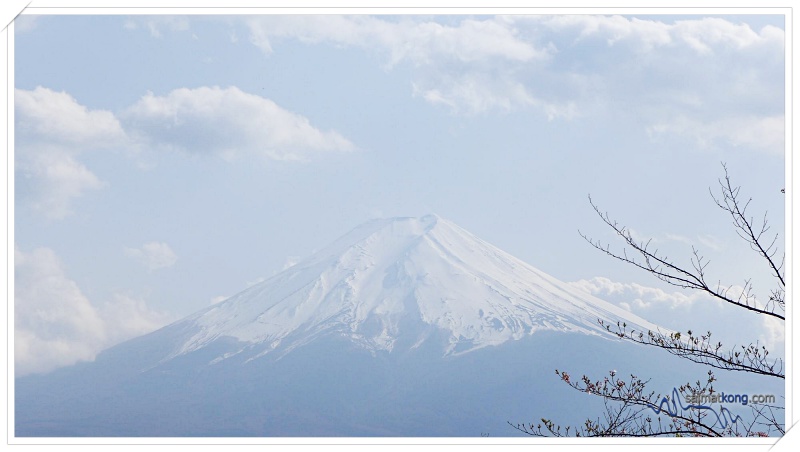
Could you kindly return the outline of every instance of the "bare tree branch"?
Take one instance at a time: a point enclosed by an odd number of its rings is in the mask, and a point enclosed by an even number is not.
[[[736,299],[728,295],[730,288],[723,290],[719,284],[716,289],[712,289],[705,279],[705,269],[708,263],[693,246],[692,271],[687,270],[675,264],[666,257],[658,254],[658,250],[650,250],[651,240],[638,242],[632,237],[630,230],[609,218],[608,214],[601,211],[589,196],[589,202],[603,221],[617,233],[632,250],[638,253],[640,260],[628,256],[627,249],[623,249],[622,255],[611,251],[609,246],[593,240],[579,231],[580,235],[590,244],[597,249],[614,258],[649,272],[661,280],[678,287],[702,291],[727,303],[758,313],[784,320],[784,316],[769,309],[758,306],[754,296],[750,295],[751,282],[746,281],[742,294]],[[775,301],[783,308],[782,302]]]
[[[674,355],[682,357],[694,362],[711,366],[723,370],[740,371],[785,379],[782,358],[768,359],[769,351],[763,346],[759,347],[758,343],[722,352],[723,346],[721,342],[714,344],[711,340],[711,332],[701,335],[694,335],[690,329],[686,337],[682,337],[680,333],[665,334],[660,332],[627,331],[626,325],[617,323],[617,329],[612,331],[612,326],[599,319],[598,323],[608,331],[620,337],[640,344],[654,346],[665,350]]]
[[[761,238],[769,229],[766,212],[758,233],[754,227],[753,217],[746,217],[746,211],[753,198],[749,198],[740,209],[742,204],[738,197],[741,186],[733,188],[726,166],[723,162],[723,169],[725,173],[724,180],[719,179],[722,195],[721,201],[711,193],[716,204],[731,215],[735,227],[739,236],[749,243],[753,250],[766,260],[774,275],[779,281],[781,287],[785,287],[783,268],[786,256],[782,257],[780,266],[775,264],[774,257],[777,251],[775,244],[778,238],[777,233],[768,246],[763,245]]]
[[[563,427],[544,417],[539,424],[509,424],[520,432],[535,436],[609,436],[632,437],[681,436],[766,436],[785,433],[784,423],[776,413],[785,410],[781,405],[750,404],[752,417],[746,424],[723,407],[720,414],[707,406],[680,403],[681,398],[691,394],[713,393],[713,383],[716,379],[710,369],[706,383],[686,384],[674,389],[672,394],[664,397],[645,391],[646,382],[633,375],[628,382],[618,379],[614,370],[602,380],[592,381],[584,375],[579,381],[572,380],[568,373],[555,371],[571,388],[603,398],[605,409],[602,419],[587,419],[581,427]],[[709,263],[693,246],[689,266],[679,266],[651,246],[652,240],[636,241],[629,229],[612,220],[589,198],[589,202],[601,219],[626,243],[621,253],[612,252],[609,247],[579,232],[584,239],[595,248],[612,257],[641,269],[674,286],[704,292],[727,303],[758,314],[785,320],[776,310],[785,311],[784,255],[778,264],[776,260],[778,235],[765,240],[769,228],[766,213],[759,228],[747,212],[751,199],[743,203],[739,196],[740,187],[734,187],[723,162],[724,179],[719,179],[721,197],[712,196],[716,205],[731,215],[736,232],[767,263],[771,273],[777,280],[778,287],[772,290],[767,303],[759,303],[752,291],[754,287],[748,278],[739,294],[730,294],[732,287],[723,287],[720,281],[713,290],[707,282],[706,270]],[[713,368],[785,379],[782,358],[768,358],[769,350],[757,343],[724,350],[721,342],[711,342],[711,331],[697,336],[690,331],[684,337],[678,332],[628,331],[625,322],[615,328],[599,319],[600,324],[613,334],[636,343],[661,348],[672,354]]]

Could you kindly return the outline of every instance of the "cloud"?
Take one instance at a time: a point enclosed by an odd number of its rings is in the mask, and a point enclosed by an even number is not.
[[[677,21],[670,29],[672,36],[692,48],[700,54],[704,55],[722,50],[738,50],[750,48],[756,48],[766,45],[775,44],[783,47],[784,32],[774,26],[767,26],[760,32],[753,31],[747,24],[735,24],[721,18],[704,18],[699,20],[687,20]]]
[[[703,292],[689,290],[669,292],[658,288],[645,286],[635,283],[620,283],[605,277],[594,277],[573,282],[569,284],[645,318],[659,325],[679,331],[695,330],[713,332],[715,338],[728,346],[748,343],[758,341],[760,345],[765,345],[770,352],[770,356],[782,356],[785,342],[784,322],[773,317],[763,315],[759,316],[740,308],[735,307]],[[729,298],[736,300],[745,291],[742,286],[734,285],[729,287],[721,287],[720,290]],[[763,303],[756,303],[757,306],[763,307]]]
[[[418,66],[438,62],[443,59],[464,62],[481,62],[487,59],[501,59],[519,61],[546,58],[549,53],[547,48],[537,48],[529,42],[519,39],[515,30],[502,21],[494,19],[478,20],[470,18],[462,19],[455,25],[449,25],[434,21],[417,20],[400,17],[388,19],[366,16],[297,15],[293,16],[263,16],[247,19],[251,41],[266,53],[273,53],[273,40],[292,38],[308,43],[328,42],[342,46],[354,46],[375,49],[389,56],[389,64],[394,65],[406,60]]]
[[[100,189],[106,185],[98,177],[68,152],[56,149],[41,148],[26,155],[22,155],[17,158],[17,187],[22,197],[29,201],[29,206],[36,211],[51,219],[62,219],[72,213],[72,200],[81,196],[87,191]]]
[[[230,159],[247,155],[254,155],[264,159],[306,161],[320,153],[350,151],[356,147],[335,131],[323,132],[312,126],[307,118],[284,109],[268,99],[245,93],[237,88],[202,87],[195,89],[177,89],[164,96],[146,95],[121,114],[99,109],[89,109],[67,93],[38,87],[32,90],[15,89],[15,170],[17,178],[17,195],[23,204],[50,219],[62,219],[73,213],[73,202],[90,191],[101,189],[108,185],[81,161],[81,156],[88,151],[139,150],[146,146],[156,149],[178,149],[189,153],[214,154]]]
[[[772,352],[778,352],[774,355],[780,356],[785,346],[785,323],[779,319],[769,316],[764,316],[763,321],[763,333],[759,340]]]
[[[123,27],[127,30],[136,30],[140,28],[147,29],[152,37],[157,38],[163,38],[163,31],[178,32],[188,31],[190,28],[189,19],[184,16],[165,16],[145,16],[129,18],[123,23]]]
[[[776,154],[783,153],[785,32],[770,25],[757,30],[719,18],[680,20],[671,23],[634,17],[592,15],[465,17],[383,17],[320,15],[268,16],[245,19],[251,42],[268,55],[278,51],[282,40],[295,40],[311,45],[360,48],[380,57],[386,71],[403,64],[411,75],[411,95],[457,114],[473,115],[493,111],[533,110],[542,113],[547,120],[567,120],[587,116],[633,115],[654,138],[685,137],[702,146],[737,146]]]
[[[519,24],[527,22],[537,24],[555,33],[565,33],[573,38],[573,43],[592,40],[598,40],[608,47],[616,46],[629,48],[637,53],[646,53],[663,48],[688,48],[703,56],[728,50],[739,50],[774,45],[783,46],[784,31],[769,25],[757,33],[746,24],[735,24],[720,18],[710,18],[679,20],[671,24],[655,20],[632,17],[597,15],[564,15],[559,16],[510,16],[509,20],[513,23]]]
[[[103,110],[92,110],[80,104],[67,93],[53,91],[46,88],[38,87],[30,91],[15,89],[15,169],[19,182],[19,195],[30,203],[32,208],[50,219],[61,219],[70,214],[72,201],[88,191],[102,188],[105,184],[79,160],[79,155],[86,151],[124,146],[129,143],[127,136],[113,113]]]
[[[515,19],[515,23],[530,22],[551,31],[545,34],[558,50],[553,60],[554,64],[567,63],[570,71],[588,85],[575,100],[580,109],[599,106],[601,111],[610,107],[620,111],[634,112],[645,124],[646,131],[654,138],[685,137],[700,147],[735,146],[780,155],[784,149],[784,31],[768,25],[757,32],[745,24],[737,24],[718,18],[679,21],[669,24],[657,21],[617,16],[588,16],[570,15]]]
[[[167,313],[154,311],[149,308],[144,300],[119,293],[113,295],[112,300],[102,305],[98,311],[106,326],[106,343],[110,346],[119,342],[151,332],[169,323],[174,318]]]
[[[653,124],[647,128],[647,132],[652,139],[657,140],[665,136],[670,136],[674,135],[683,136],[693,141],[699,147],[705,149],[716,149],[728,146],[749,148],[759,150],[777,155],[783,155],[785,151],[785,117],[781,115],[763,117],[751,116],[742,116],[707,122],[699,121],[695,118],[681,116]]]
[[[161,242],[148,242],[143,245],[141,249],[135,248],[124,248],[125,255],[135,259],[146,266],[149,271],[153,271],[164,268],[172,267],[176,262],[178,258],[174,251],[170,248],[168,244]]]
[[[115,146],[125,141],[126,135],[114,114],[104,110],[91,110],[87,107],[79,104],[74,98],[65,92],[57,92],[41,86],[30,91],[15,89],[15,128],[16,138],[28,141],[48,143],[77,150]]]
[[[214,154],[230,159],[245,155],[255,155],[268,160],[286,160],[307,161],[314,153],[353,150],[354,145],[335,131],[323,132],[312,126],[307,118],[283,109],[271,100],[243,92],[237,88],[202,87],[194,89],[183,88],[174,90],[165,96],[159,96],[149,93],[122,114],[125,123],[133,135],[153,146],[171,148],[191,153]]]
[[[226,300],[231,297],[227,296],[221,296],[223,295],[214,297],[210,300],[210,304],[216,304]]]
[[[259,284],[263,282],[268,278],[261,276],[252,281],[248,281],[245,283],[247,287],[250,287]]]
[[[62,264],[52,249],[38,248],[30,252],[15,250],[15,294],[14,301],[15,329],[14,351],[16,375],[45,372],[81,361],[93,360],[98,352],[121,341],[153,330],[167,322],[169,315],[152,312],[143,301],[115,295],[114,300],[97,309],[82,292],[76,283],[67,277]]]
[[[285,261],[283,265],[282,270],[285,270],[292,267],[296,265],[301,261],[301,257],[299,256],[288,256]]]
[[[67,278],[54,252],[46,248],[39,248],[27,254],[15,249],[15,355],[16,371],[18,375],[33,372],[43,372],[81,360],[93,359],[97,346],[105,341],[105,326],[102,319],[75,283]]]
[[[573,44],[590,40],[600,40],[608,47],[626,44],[636,52],[648,52],[657,47],[669,44],[672,40],[669,32],[670,26],[657,21],[643,20],[636,18],[627,18],[619,16],[583,15],[562,15],[560,16],[535,16],[521,17],[511,16],[507,19],[513,23],[531,23],[539,25],[553,33],[564,33],[570,37]]]
[[[694,291],[688,293],[678,291],[668,292],[659,288],[644,286],[637,283],[624,283],[616,282],[604,277],[594,277],[588,280],[583,279],[569,284],[593,295],[601,297],[608,297],[608,301],[615,302],[628,311],[647,309],[658,307],[666,307],[673,309],[691,307],[697,300],[704,300],[708,301],[715,300],[706,293]]]
[[[718,238],[712,235],[704,234],[706,235],[697,235],[694,239],[677,234],[669,233],[665,233],[665,239],[685,244],[699,249],[706,248],[716,251],[722,251],[724,248],[724,243]]]
[[[698,235],[697,239],[701,246],[708,248],[714,251],[720,251],[724,250],[725,246],[723,242],[718,238],[712,235]]]
[[[559,119],[570,119],[579,115],[574,103],[570,102],[559,103],[546,101],[532,95],[524,84],[512,78],[489,74],[464,72],[465,73],[443,75],[434,83],[429,82],[424,84],[435,88],[423,88],[414,84],[412,86],[414,95],[422,98],[431,104],[447,106],[453,112],[474,115],[489,111],[497,110],[507,112],[527,107],[534,107],[542,111],[548,120]]]
[[[727,307],[727,303],[705,292],[693,290],[675,291],[669,292],[659,288],[646,286],[636,283],[624,283],[612,281],[608,278],[600,276],[568,283],[568,284],[644,317],[659,319],[663,322],[679,320],[685,325],[688,319],[703,319],[713,323],[716,318],[723,321],[719,329],[734,333],[737,323],[725,324],[723,316],[719,316],[720,309]],[[784,337],[783,322],[764,315],[761,328],[747,327],[752,331],[758,333],[761,341],[770,347],[782,343]],[[744,286],[732,285],[728,287],[720,286],[718,290],[728,298],[734,300],[744,300]],[[744,317],[738,321],[753,322],[746,312]],[[756,306],[764,307],[762,302],[751,300]]]
[[[517,29],[501,18],[481,19],[463,18],[451,24],[405,17],[383,18],[363,16],[302,15],[298,16],[266,16],[248,19],[251,42],[267,54],[273,53],[275,42],[285,39],[294,39],[310,44],[327,43],[342,47],[357,47],[376,53],[384,58],[385,69],[389,70],[401,64],[409,64],[414,70],[412,93],[431,103],[446,106],[457,113],[476,114],[495,109],[508,110],[529,105],[552,106],[530,93],[525,85],[505,70],[511,66],[550,59],[552,48],[547,44],[540,46],[520,38]],[[558,106],[553,112],[564,109]]]

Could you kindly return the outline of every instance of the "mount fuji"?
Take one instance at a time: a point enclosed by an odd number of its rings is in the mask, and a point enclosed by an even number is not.
[[[16,436],[443,436],[514,435],[506,421],[528,421],[558,413],[567,421],[581,422],[598,402],[567,387],[552,372],[556,368],[598,376],[619,368],[669,375],[701,375],[698,368],[667,355],[654,362],[650,351],[618,340],[598,324],[598,319],[626,324],[628,329],[668,331],[558,280],[478,238],[449,221],[431,216],[374,220],[357,227],[327,247],[282,272],[231,297],[161,329],[106,350],[90,363],[82,363],[44,375],[32,375],[16,379]]]
[[[358,227],[326,248],[283,272],[216,305],[169,327],[192,331],[191,337],[174,348],[168,359],[204,348],[221,338],[234,339],[241,345],[234,351],[218,357],[214,362],[242,353],[252,360],[270,353],[284,354],[322,336],[335,336],[347,339],[372,353],[415,348],[431,338],[444,336],[443,355],[456,355],[522,338],[543,330],[602,334],[598,319],[624,322],[640,330],[656,330],[656,326],[606,302],[588,295],[559,281],[487,243],[452,223],[433,215],[420,218],[398,218],[372,221]]]

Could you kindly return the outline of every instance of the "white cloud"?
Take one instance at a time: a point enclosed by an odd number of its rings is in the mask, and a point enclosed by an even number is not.
[[[282,270],[285,270],[294,266],[298,263],[299,263],[301,259],[300,256],[288,256],[284,263]]]
[[[784,31],[769,25],[756,32],[747,25],[716,18],[681,20],[671,23],[633,17],[592,15],[469,17],[387,17],[319,15],[295,16],[269,16],[246,19],[251,42],[268,54],[275,52],[281,40],[294,39],[305,43],[362,48],[381,57],[387,70],[404,63],[412,70],[411,91],[414,96],[434,105],[446,107],[455,113],[471,115],[496,110],[504,111],[524,109],[539,110],[549,119],[569,119],[589,115],[634,115],[653,136],[681,136],[690,138],[700,145],[740,146],[773,153],[783,152],[783,121]]]
[[[748,116],[740,116],[707,122],[699,121],[695,118],[684,116],[675,117],[663,122],[655,123],[648,127],[647,131],[651,138],[656,140],[666,136],[678,135],[686,137],[694,141],[698,147],[709,149],[715,149],[727,146],[751,148],[778,155],[783,155],[785,148],[785,118],[782,114],[768,117]]]
[[[60,219],[72,213],[72,200],[81,196],[87,191],[100,189],[105,184],[78,159],[79,155],[87,150],[112,148],[128,144],[128,138],[113,113],[103,110],[92,110],[80,104],[67,93],[53,91],[46,88],[38,87],[30,91],[15,89],[15,169],[19,182],[19,193],[23,199],[29,201],[32,208],[50,219]]]
[[[656,21],[637,19],[618,16],[582,15],[564,15],[560,16],[548,16],[510,17],[511,22],[522,23],[531,22],[536,25],[540,25],[553,32],[560,33],[568,33],[574,43],[584,40],[599,39],[608,47],[624,44],[629,44],[636,52],[648,52],[659,46],[667,45],[672,42],[669,30],[669,25]]]
[[[655,138],[686,137],[702,148],[734,146],[781,155],[784,149],[783,79],[784,75],[784,31],[768,25],[757,32],[748,26],[717,18],[678,21],[672,24],[634,18],[574,15],[520,19],[516,23],[531,21],[552,31],[551,38],[558,50],[556,63],[578,57],[581,63],[572,67],[593,88],[582,91],[593,94],[575,100],[580,106],[587,107],[593,99],[618,110],[635,112],[646,125],[646,130]],[[592,46],[603,45],[604,49],[598,52]]]
[[[475,62],[495,58],[518,61],[546,58],[550,51],[546,48],[540,49],[520,39],[515,29],[503,21],[494,19],[480,20],[468,18],[460,20],[456,26],[442,24],[434,21],[417,21],[405,18],[386,19],[366,16],[306,15],[290,16],[264,16],[248,19],[247,23],[251,33],[250,40],[268,54],[273,52],[273,39],[294,38],[307,43],[330,42],[337,45],[373,48],[390,56],[388,64],[393,65],[403,61],[408,61],[416,65],[426,65],[446,59],[464,62]]]
[[[758,33],[745,24],[735,24],[721,18],[704,18],[699,20],[691,20],[677,21],[670,29],[672,35],[677,39],[682,41],[690,47],[702,54],[712,53],[716,49],[732,49],[736,50],[772,44],[783,46],[784,32],[776,27],[767,26]]]
[[[106,326],[106,342],[109,346],[153,331],[169,323],[173,318],[168,313],[154,311],[149,308],[144,300],[121,294],[114,294],[113,299],[100,307],[98,311]]]
[[[269,160],[298,160],[303,161],[318,152],[347,151],[354,149],[354,145],[335,131],[323,132],[312,126],[307,118],[283,109],[271,100],[243,92],[237,88],[202,87],[194,89],[183,88],[174,90],[165,96],[158,96],[148,93],[123,114],[126,126],[139,138],[155,146],[172,148],[193,153],[217,154],[229,159],[248,154],[262,157]]]
[[[447,106],[456,112],[473,114],[496,109],[507,110],[528,105],[548,105],[553,104],[536,99],[521,82],[505,72],[508,66],[549,59],[552,49],[548,44],[538,46],[521,38],[514,26],[502,18],[484,19],[462,18],[452,24],[403,17],[388,19],[365,16],[302,15],[298,16],[265,16],[248,20],[251,42],[268,54],[273,52],[274,41],[291,38],[308,43],[328,43],[344,47],[358,47],[375,52],[384,57],[387,70],[402,63],[409,63],[415,70],[415,78],[412,84],[414,94],[429,102]]]
[[[38,87],[30,91],[15,89],[15,133],[18,140],[50,143],[77,151],[86,149],[107,147],[119,145],[125,141],[126,136],[119,122],[112,112],[101,110],[92,110],[80,104],[71,96],[65,92],[58,92],[42,87]]]
[[[99,189],[106,186],[99,178],[68,152],[53,148],[43,147],[35,150],[29,148],[27,154],[18,155],[16,169],[18,181],[18,187],[24,199],[29,200],[30,207],[50,219],[62,219],[72,213],[72,200],[81,196],[87,191]]]
[[[162,16],[141,16],[127,19],[123,24],[123,28],[127,30],[136,30],[140,28],[147,29],[152,37],[157,38],[163,38],[163,31],[177,32],[188,31],[190,28],[189,19],[185,16],[170,16],[164,15]]]
[[[701,246],[708,248],[714,251],[720,251],[724,250],[725,246],[723,242],[718,238],[712,235],[706,235],[698,235],[697,240]]]
[[[162,98],[149,93],[125,112],[126,128],[111,111],[87,108],[67,93],[38,87],[32,90],[15,89],[15,170],[18,182],[17,191],[21,203],[50,219],[62,219],[72,213],[74,200],[93,190],[100,189],[108,185],[81,161],[81,155],[89,150],[136,149],[145,143],[155,148],[175,148],[190,152],[217,154],[229,159],[248,154],[275,160],[307,160],[316,153],[354,150],[354,145],[335,131],[323,132],[311,126],[307,118],[283,109],[268,99],[245,93],[234,87],[223,89],[217,88],[177,89]]]
[[[416,85],[412,85],[414,95],[421,97],[431,104],[448,106],[454,113],[460,113],[472,115],[494,110],[498,110],[507,112],[526,107],[536,107],[544,113],[548,120],[559,119],[570,119],[580,114],[573,102],[557,103],[549,102],[535,97],[531,94],[524,84],[511,78],[487,74],[465,72],[451,75],[444,75],[434,83],[425,83],[437,87],[426,89]]]
[[[67,278],[54,252],[46,248],[39,248],[27,254],[15,249],[15,355],[16,371],[18,375],[34,372],[43,372],[81,360],[93,359],[97,345],[105,342],[105,326],[102,319],[75,283]]]
[[[548,120],[634,112],[653,137],[683,136],[692,139],[699,146],[739,146],[777,154],[784,152],[783,90],[777,89],[783,81],[785,31],[769,25],[756,31],[745,24],[718,18],[679,20],[672,23],[634,17],[592,15],[467,17],[441,16],[434,19],[410,16],[269,15],[244,19],[252,43],[270,55],[282,40],[291,39],[306,43],[361,48],[380,56],[387,70],[404,63],[412,69],[411,93],[424,101],[450,109],[454,113],[471,115],[496,110],[532,109],[541,111]],[[126,28],[148,28],[153,36],[161,36],[161,30],[186,31],[191,27],[185,17],[166,16],[158,19],[147,17],[125,23]],[[296,159],[299,153],[292,151],[266,151],[261,154],[274,159]],[[232,156],[237,153],[229,149],[218,150],[223,155]]]
[[[45,372],[81,361],[93,360],[98,352],[118,342],[153,330],[167,322],[169,316],[149,310],[143,301],[119,296],[99,309],[95,308],[73,280],[68,278],[59,259],[50,248],[38,248],[28,253],[15,249],[15,292],[14,303],[15,325],[14,355],[16,375]]]
[[[781,356],[785,346],[785,322],[770,316],[764,316],[763,321],[763,326],[764,332],[761,337],[760,340],[767,349],[774,353],[775,356]]]
[[[611,302],[615,302],[625,309],[630,311],[654,308],[654,307],[687,308],[693,305],[698,300],[710,301],[714,299],[705,293],[696,291],[691,292],[681,291],[668,292],[659,288],[644,286],[637,283],[624,283],[616,282],[604,277],[595,277],[588,280],[583,279],[570,284],[591,294],[606,299]]]
[[[527,22],[542,26],[555,33],[564,33],[574,37],[572,43],[584,40],[599,40],[609,47],[618,46],[627,46],[638,53],[646,53],[665,47],[673,48],[684,47],[692,50],[701,55],[706,55],[727,50],[738,50],[772,45],[783,46],[784,32],[776,27],[766,26],[758,33],[745,24],[735,24],[722,18],[710,18],[679,20],[671,24],[665,23],[658,20],[642,19],[635,17],[592,15],[564,15],[560,16],[509,16],[510,22],[519,24]]]
[[[214,297],[210,300],[210,304],[216,304],[221,302],[231,297],[227,296],[221,296],[223,295]]]
[[[263,277],[259,277],[252,281],[248,281],[245,283],[247,287],[250,287],[265,281],[268,278],[261,276]]]
[[[713,251],[720,251],[724,249],[724,243],[718,238],[712,235],[702,234],[697,235],[694,239],[680,235],[681,234],[665,233],[665,239],[678,242],[697,248],[700,252],[704,248],[710,249]]]
[[[689,245],[693,245],[695,243],[690,239],[688,238],[678,234],[666,233],[665,236],[667,240],[675,241]]]
[[[147,242],[140,248],[124,248],[124,252],[126,256],[133,258],[145,265],[149,271],[154,271],[159,269],[171,267],[175,264],[178,258],[177,256],[167,243],[161,242]]]
[[[670,292],[658,288],[645,286],[635,283],[622,283],[613,281],[605,277],[594,277],[570,283],[571,285],[645,318],[659,325],[681,331],[688,329],[713,332],[715,338],[725,344],[746,344],[757,339],[760,345],[765,345],[772,356],[779,356],[783,354],[785,339],[784,321],[771,317],[755,315],[751,312],[736,308],[704,292],[687,290]],[[742,286],[734,285],[727,288],[721,286],[720,290],[730,299],[735,300],[745,291]],[[756,303],[758,307],[763,307],[763,303]]]
[[[720,315],[723,309],[727,309],[727,303],[705,292],[693,290],[673,291],[669,292],[659,288],[646,286],[636,283],[622,283],[613,281],[605,277],[595,277],[568,283],[573,286],[639,315],[667,326],[671,322],[679,322],[681,328],[695,323],[695,319],[701,319],[714,326],[715,331],[724,333],[727,341],[732,342],[741,339],[735,335],[728,337],[731,333],[737,333],[740,323],[748,328],[747,332],[753,334],[770,349],[776,349],[784,342],[784,322],[768,316],[763,316],[760,327],[754,327],[751,322],[755,319],[746,313],[741,317],[735,317],[744,311],[728,316]],[[744,292],[744,287],[737,285],[718,288],[728,299],[739,300]],[[736,322],[726,323],[725,319],[735,318]],[[756,301],[756,306],[763,307],[763,303]]]

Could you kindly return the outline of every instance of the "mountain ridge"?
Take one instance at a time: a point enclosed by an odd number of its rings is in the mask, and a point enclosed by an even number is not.
[[[658,328],[643,319],[558,280],[475,236],[451,222],[433,214],[420,217],[401,217],[373,220],[358,226],[324,248],[280,273],[229,298],[168,326],[194,329],[195,333],[167,356],[166,360],[200,349],[226,336],[247,345],[214,359],[215,363],[241,352],[254,352],[252,360],[274,351],[285,353],[327,334],[346,337],[367,350],[391,352],[399,342],[412,349],[440,331],[449,334],[442,354],[455,355],[521,338],[541,330],[580,332],[588,334],[605,333],[596,320],[621,321],[642,330]]]
[[[147,335],[129,340],[100,353],[94,362],[84,362],[46,374],[15,379],[15,435],[20,436],[472,436],[520,436],[507,421],[529,421],[545,415],[573,425],[585,421],[585,413],[603,412],[603,400],[575,391],[554,374],[554,369],[599,377],[610,370],[653,377],[653,389],[663,391],[707,373],[705,367],[622,340],[602,329],[596,319],[626,322],[629,329],[657,329],[655,325],[558,280],[438,217],[403,218],[367,222],[291,268],[234,296]],[[755,383],[735,374],[725,389],[745,391]]]

